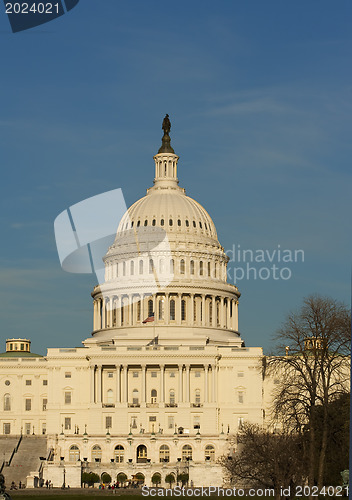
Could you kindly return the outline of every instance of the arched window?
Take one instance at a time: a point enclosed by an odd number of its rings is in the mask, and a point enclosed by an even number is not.
[[[150,299],[148,301],[148,317],[152,316],[153,312],[154,314],[153,307],[153,301],[154,300]]]
[[[170,460],[170,451],[169,446],[165,445],[161,445],[159,449],[159,462],[169,462]]]
[[[170,320],[175,320],[175,301],[176,300],[172,299],[170,301]]]
[[[79,460],[80,456],[80,452],[78,446],[74,445],[72,445],[69,449],[69,461],[71,462],[75,462]]]
[[[107,404],[113,404],[114,400],[113,399],[113,390],[111,389],[110,388],[107,392],[107,401],[106,399]]]
[[[132,393],[132,401],[133,405],[139,405],[139,393],[138,389],[134,389]]]
[[[200,261],[199,266],[199,272],[200,276],[203,276],[203,261]]]
[[[212,298],[209,303],[209,324],[212,325],[213,313],[213,309]]]
[[[148,220],[145,220],[144,222],[144,226],[147,226],[148,224]]]
[[[114,450],[115,462],[118,463],[123,463],[124,461],[124,447],[121,445],[117,445]]]
[[[140,260],[139,263],[139,274],[142,275],[143,273],[143,260]]]
[[[147,449],[145,445],[139,445],[137,448],[137,463],[146,463],[147,461]]]
[[[173,389],[171,389],[169,393],[169,401],[170,405],[175,405],[175,390]]]
[[[193,219],[193,227],[196,228],[196,223]]]
[[[156,224],[156,219],[153,219],[152,224],[152,226],[155,226]]]
[[[153,259],[150,259],[149,262],[149,273],[151,274],[153,273],[154,265]]]
[[[214,271],[214,278],[217,278],[217,265],[215,262]]]
[[[140,321],[141,319],[141,301],[139,300],[137,304],[137,321]]]
[[[180,225],[181,227],[181,221],[179,218],[177,222],[179,227]]]
[[[10,394],[5,394],[4,397],[4,411],[11,411],[11,398]]]
[[[174,274],[174,259],[171,259],[170,262],[170,274]]]
[[[169,219],[169,226],[173,226],[173,219]]]
[[[214,462],[215,460],[215,449],[213,445],[207,445],[205,448],[205,460]]]
[[[184,259],[181,259],[180,264],[180,274],[185,274],[185,263]]]
[[[186,300],[183,299],[181,302],[181,320],[184,321],[186,320]]]
[[[153,404],[157,403],[157,390],[153,389],[151,391],[151,403]]]
[[[101,461],[102,455],[102,450],[100,446],[98,445],[94,445],[92,449],[92,459],[93,463],[95,460],[96,462]]]
[[[220,303],[221,302],[217,301],[216,308],[216,316],[217,326],[220,326]]]
[[[137,223],[137,227],[140,227],[140,219]]]
[[[194,267],[194,262],[195,261],[191,260],[190,265],[190,274],[193,275],[194,273],[195,265]]]
[[[130,266],[130,275],[132,275],[133,277],[134,273],[134,261],[131,261]]]
[[[201,394],[200,389],[196,389],[195,392],[195,404],[200,404],[201,402]]]
[[[126,274],[126,262],[123,262],[123,276],[127,275]]]
[[[192,447],[189,445],[187,444],[183,446],[182,451],[182,460],[192,460]]]
[[[194,298],[193,305],[193,320],[196,324],[197,318],[197,300],[198,299]]]
[[[163,320],[164,318],[164,300],[163,298],[159,298],[159,320]]]
[[[160,224],[162,226],[164,226],[164,219],[161,219]]]
[[[211,264],[212,263],[208,262],[208,277],[212,276],[211,275]]]
[[[186,227],[189,227],[189,221],[187,220],[185,220]]]

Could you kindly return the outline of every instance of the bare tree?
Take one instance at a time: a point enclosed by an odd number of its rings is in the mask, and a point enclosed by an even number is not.
[[[286,355],[270,357],[267,361],[269,370],[279,381],[274,397],[274,416],[281,421],[286,429],[309,436],[305,451],[309,466],[308,473],[310,485],[317,484],[320,489],[323,485],[324,469],[326,458],[329,420],[328,413],[328,405],[349,390],[350,348],[350,313],[346,306],[330,298],[315,295],[305,298],[301,309],[296,313],[290,313],[276,336],[278,351]],[[317,457],[315,444],[317,430],[314,417],[317,407],[323,413],[320,421],[321,447]]]
[[[304,483],[306,471],[306,465],[302,459],[302,440],[300,435],[289,433],[283,430],[276,433],[261,428],[257,425],[244,423],[237,436],[237,452],[229,457],[224,457],[221,461],[227,472],[229,481],[234,485],[239,484],[245,487],[257,487],[275,489],[275,498],[280,499],[280,489],[290,487],[291,495],[295,495],[295,486]]]

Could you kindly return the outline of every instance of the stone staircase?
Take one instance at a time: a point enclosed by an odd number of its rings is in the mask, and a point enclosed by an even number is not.
[[[18,487],[19,481],[25,484],[27,476],[32,472],[39,470],[41,462],[40,457],[47,457],[47,440],[45,436],[24,436],[17,451],[13,457],[10,465],[4,467],[2,473],[4,474],[7,488],[9,488],[13,480]]]
[[[17,445],[20,438],[20,436],[12,437],[4,436],[0,436],[0,469],[4,461],[5,463],[9,462],[14,449]]]

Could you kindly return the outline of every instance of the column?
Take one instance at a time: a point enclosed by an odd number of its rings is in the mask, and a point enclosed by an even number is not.
[[[101,299],[97,299],[97,329],[101,329]]]
[[[224,301],[224,297],[221,297],[220,300],[220,328],[224,328],[225,324],[225,310]]]
[[[186,399],[186,403],[189,403],[190,401],[190,366],[188,365],[186,365]]]
[[[194,306],[194,302],[195,298],[194,299],[194,294],[190,294],[190,296],[188,304],[188,324],[191,326],[195,325],[194,324],[194,314],[193,310]]]
[[[160,365],[160,377],[161,387],[160,402],[163,403],[164,403],[164,396],[165,378],[164,380],[165,372],[165,367],[164,365]]]
[[[95,366],[90,366],[90,402],[93,403],[95,402]]]
[[[210,325],[214,328],[216,328],[216,319],[217,321],[216,315],[217,317],[216,303],[215,296],[213,296],[211,297],[212,305],[212,325]]]
[[[165,302],[164,317],[165,325],[168,325],[169,323],[169,294],[165,294]]]
[[[177,325],[181,325],[181,305],[182,295],[180,294],[178,294],[176,298],[176,321]]]
[[[227,327],[228,329],[232,329],[232,327],[231,323],[232,319],[230,315],[231,307],[231,303],[230,299],[227,299]]]
[[[206,322],[206,318],[205,301],[205,295],[202,295],[202,303],[201,301],[202,307],[202,320],[201,322],[202,326],[205,326]]]
[[[109,305],[110,309],[109,310],[109,327],[112,328],[113,324],[113,297],[111,297],[109,301]]]
[[[181,365],[180,364],[178,368],[179,374],[179,389],[178,400],[181,404],[183,401],[183,366]]]
[[[98,301],[94,300],[93,305],[93,331],[97,330],[97,302]]]
[[[123,365],[124,379],[124,402],[127,402],[128,404],[128,365]]]
[[[96,372],[96,380],[97,386],[96,384],[97,390],[97,397],[96,401],[97,403],[101,403],[102,401],[102,367],[100,366],[98,366]]]
[[[235,306],[235,330],[238,331],[238,301],[236,301]]]
[[[119,403],[120,403],[121,399],[120,380],[121,378],[120,365],[116,365],[116,402]]]
[[[106,304],[104,298],[102,300],[102,324],[101,328],[103,329],[106,328]]]
[[[212,395],[211,400],[212,402],[216,402],[215,395],[215,386],[216,382],[215,377],[215,365],[213,365],[211,366],[212,372]]]
[[[141,402],[144,403],[146,402],[146,365],[142,365],[142,387]]]
[[[205,376],[205,382],[204,399],[204,403],[208,403],[208,365],[206,365],[204,366]]]

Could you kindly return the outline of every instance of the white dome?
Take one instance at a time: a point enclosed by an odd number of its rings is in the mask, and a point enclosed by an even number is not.
[[[217,241],[217,235],[214,223],[205,209],[197,202],[184,194],[182,189],[174,190],[168,189],[158,190],[152,188],[147,195],[134,203],[128,210],[122,219],[117,232],[121,237],[124,231],[136,226],[140,228],[154,226],[163,228],[167,232],[169,239],[172,234],[179,235],[183,233],[186,235],[202,237],[202,239],[209,238]]]

